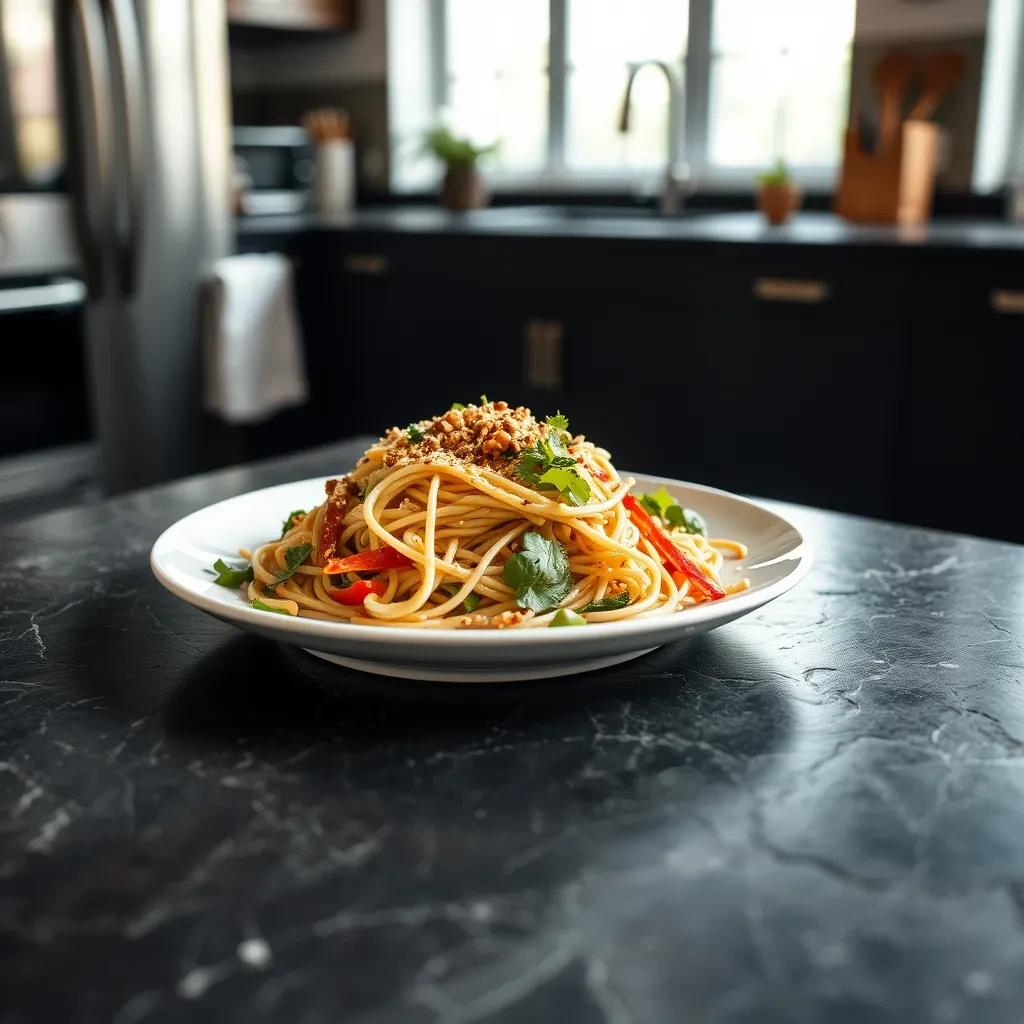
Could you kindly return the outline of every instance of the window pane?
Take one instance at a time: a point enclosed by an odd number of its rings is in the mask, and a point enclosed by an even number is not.
[[[742,52],[793,49],[821,50],[825,48],[841,48],[851,42],[854,26],[856,0],[737,0],[714,0],[713,13],[712,47],[717,52]]]
[[[740,0],[715,0],[713,11],[713,47],[710,95],[708,159],[713,166],[765,167],[780,157],[795,165],[835,166],[840,156],[842,128],[846,120],[850,55],[856,0],[787,0],[771,4]]]
[[[617,130],[629,62],[653,59],[667,61],[681,77],[687,44],[688,0],[636,0],[625,6],[618,0],[568,0],[567,162],[574,168],[597,170],[645,169],[665,165],[668,106],[668,88],[661,73],[655,68],[643,69],[633,86],[631,128],[626,135]]]
[[[478,143],[500,139],[501,145],[496,161],[502,169],[513,171],[540,170],[546,160],[547,116],[548,0],[519,0],[511,6],[506,0],[448,0],[449,119],[454,130],[468,134]]]

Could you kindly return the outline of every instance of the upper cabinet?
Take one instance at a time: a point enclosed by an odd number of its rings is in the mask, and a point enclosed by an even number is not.
[[[227,7],[229,24],[256,28],[298,31],[343,31],[352,29],[357,25],[358,0],[228,0]]]

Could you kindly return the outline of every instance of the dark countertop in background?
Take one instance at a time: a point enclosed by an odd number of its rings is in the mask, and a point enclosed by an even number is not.
[[[758,212],[693,212],[677,218],[663,218],[643,211],[626,215],[620,208],[521,206],[496,207],[464,213],[453,213],[436,206],[363,207],[350,214],[329,216],[312,214],[242,217],[235,223],[240,237],[291,235],[308,232],[441,234],[448,235],[623,239],[647,241],[763,245],[989,251],[1015,252],[1024,249],[1024,225],[1002,221],[971,218],[941,218],[920,226],[874,226],[850,224],[829,213],[799,212],[787,226],[769,227]]]
[[[751,617],[596,675],[536,684],[452,687],[363,677],[236,631],[170,597],[149,574],[148,549],[159,532],[184,513],[231,494],[352,464],[360,442],[268,464],[228,471],[0,528],[0,958],[0,1020],[139,1023],[175,1021],[564,1022],[999,1022],[1020,1020],[1024,977],[1024,548],[799,509],[790,511],[815,542],[817,565],[798,589]]]

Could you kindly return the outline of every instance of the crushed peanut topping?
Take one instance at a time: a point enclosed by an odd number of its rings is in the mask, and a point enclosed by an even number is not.
[[[413,425],[422,437],[414,443],[408,431],[395,427],[388,430],[379,443],[384,446],[381,465],[390,469],[417,463],[459,465],[469,464],[486,468],[514,479],[517,455],[522,451],[550,433],[551,428],[535,419],[528,407],[511,408],[504,400],[450,410],[432,419],[423,420]]]
[[[462,628],[485,629],[501,629],[515,626],[532,617],[534,613],[529,610],[520,610],[506,610],[494,616],[489,616],[485,614],[477,614],[460,617],[458,625]]]

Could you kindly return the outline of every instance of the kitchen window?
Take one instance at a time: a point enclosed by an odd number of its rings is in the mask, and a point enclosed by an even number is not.
[[[683,157],[700,184],[749,185],[755,172],[783,157],[804,180],[828,181],[838,165],[847,113],[850,58],[856,0],[630,0],[472,0],[427,0],[428,32],[409,33],[403,50],[429,42],[428,98],[418,106],[418,131],[439,120],[479,141],[501,140],[501,148],[487,169],[490,182],[499,187],[554,187],[619,186],[647,173],[653,179],[665,165],[668,106],[667,82],[655,67],[641,70],[634,85],[629,133],[619,133],[618,124],[629,61],[663,60],[683,83]],[[407,133],[392,156],[395,188],[420,189],[435,173]],[[398,79],[418,63],[400,51],[391,64]]]

